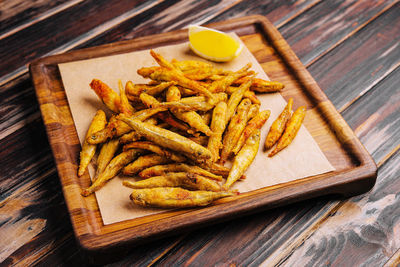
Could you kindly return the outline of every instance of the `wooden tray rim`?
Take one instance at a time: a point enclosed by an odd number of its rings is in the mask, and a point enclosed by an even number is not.
[[[81,247],[88,252],[100,251],[112,247],[120,246],[154,238],[159,238],[175,231],[203,225],[211,221],[215,222],[231,218],[261,209],[267,209],[327,194],[352,195],[368,191],[375,184],[377,168],[375,163],[369,154],[337,111],[280,34],[270,22],[263,16],[255,15],[207,25],[223,31],[231,31],[241,27],[256,25],[269,37],[273,36],[272,44],[283,57],[281,49],[290,54],[285,59],[289,67],[303,84],[309,95],[316,102],[318,107],[333,114],[332,118],[327,118],[328,123],[335,132],[340,143],[351,148],[359,163],[357,167],[343,171],[334,171],[293,181],[290,185],[284,183],[245,193],[239,198],[228,202],[222,201],[212,206],[180,213],[151,223],[169,223],[169,228],[162,231],[147,230],[146,223],[102,234],[96,234],[90,222],[94,220],[86,209],[85,201],[81,201],[81,211],[75,214],[71,213],[71,207],[67,196],[71,196],[71,192],[65,192],[64,183],[65,179],[60,167],[60,162],[55,158],[67,205],[76,237]],[[112,55],[151,48],[156,45],[161,46],[177,42],[181,42],[187,38],[186,30],[178,30],[171,32],[159,34],[73,51],[36,60],[30,64],[30,71],[42,113],[44,112],[39,94],[40,90],[49,90],[42,87],[42,83],[47,76],[39,71],[48,65]],[[82,217],[87,223],[83,229],[73,221],[73,217]],[[55,140],[49,133],[51,132],[45,121],[46,130],[49,136],[49,141],[54,154],[53,148]],[[349,184],[364,185],[358,190],[348,190]],[[187,212],[193,215],[190,221],[181,220]],[[342,120],[339,127],[330,120],[339,118]],[[158,42],[159,38],[168,36],[168,42],[163,43]],[[310,189],[306,191],[299,190],[302,186],[306,186]],[[213,216],[204,216],[202,215],[216,212]],[[286,198],[282,199],[282,193],[286,193]],[[124,222],[120,222],[113,225],[124,224]],[[87,56],[89,51],[92,56]],[[74,60],[68,60],[71,56]],[[219,208],[223,205],[224,209]]]

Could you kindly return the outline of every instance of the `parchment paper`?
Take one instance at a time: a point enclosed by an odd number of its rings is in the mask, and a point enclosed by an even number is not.
[[[262,129],[261,144],[256,158],[246,173],[247,179],[237,182],[233,187],[241,192],[245,192],[261,188],[331,171],[334,169],[322,152],[306,128],[302,126],[293,142],[290,146],[271,158],[266,157],[268,152],[263,152],[263,144],[271,124],[278,116],[287,103],[279,93],[273,94],[258,94],[261,104],[260,110],[271,109],[270,117]],[[93,78],[100,79],[118,92],[117,80],[122,79],[123,84],[130,80],[136,83],[145,83],[149,81],[136,74],[136,70],[142,67],[156,66],[157,64],[150,55],[148,50],[67,63],[59,64],[59,68],[79,138],[82,144],[91,120],[98,108],[107,109],[99,100],[94,92],[90,89],[89,84]],[[136,178],[122,177],[116,177],[95,193],[104,225],[165,211],[158,209],[141,208],[132,204],[129,198],[131,189],[122,186],[123,179],[137,180]],[[236,59],[228,63],[214,63],[217,67],[232,70],[238,70],[248,62],[252,62],[252,69],[257,73],[259,78],[269,79],[248,49],[245,46],[242,52]],[[173,58],[180,60],[188,59],[205,60],[196,56],[190,51],[187,43],[161,47],[154,50],[169,60]],[[88,170],[93,177],[93,167],[91,166]]]

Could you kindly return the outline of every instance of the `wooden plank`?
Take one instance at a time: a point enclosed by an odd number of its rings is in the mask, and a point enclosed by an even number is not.
[[[303,64],[308,65],[346,39],[359,29],[364,27],[372,19],[378,16],[384,11],[392,6],[396,1],[349,1],[342,0],[338,1],[322,1],[313,7],[291,21],[279,30],[302,60]]]
[[[0,166],[2,170],[2,174],[0,182],[0,200],[2,201],[12,193],[8,191],[13,188],[23,186],[26,182],[30,182],[38,176],[42,175],[52,169],[54,170],[54,163],[43,126],[41,119],[37,117],[37,119],[25,125],[25,127],[20,129],[13,134],[1,139],[0,144],[1,149],[0,156],[2,159]],[[32,155],[29,157],[26,155]]]
[[[4,138],[13,131],[17,130],[23,126],[23,123],[27,123],[33,119],[40,119],[39,108],[37,103],[36,96],[29,79],[29,74],[19,79],[2,86],[0,90],[0,102],[2,107],[0,110],[0,139]],[[19,122],[22,125],[18,125]]]
[[[385,76],[398,66],[400,57],[400,18],[398,14],[400,3],[397,4],[385,12],[367,25],[361,30],[326,55],[320,60],[311,65],[308,69],[324,91],[331,100],[338,110],[342,110],[373,86],[375,81]]]
[[[119,1],[107,1],[103,0],[99,1],[95,1],[91,0],[82,2],[67,9],[62,12],[37,23],[30,27],[17,32],[12,35],[0,40],[0,55],[3,59],[0,63],[0,77],[22,67],[34,59],[43,55],[79,36],[83,37],[86,32],[99,25],[132,9],[138,8],[142,9],[141,1],[131,1],[127,0]]]
[[[71,6],[82,0],[69,1],[65,0],[47,1],[49,0],[35,1],[13,0],[0,1],[0,36],[2,36],[11,30],[17,28],[21,29],[21,25],[26,24],[31,25],[35,21],[41,20],[42,16],[47,16],[47,14],[54,14],[64,10],[65,6]]]
[[[198,21],[203,21],[207,18],[213,18],[215,15],[229,7],[235,6],[236,3],[241,1],[225,0],[213,1],[209,2],[190,0],[188,1],[178,1],[172,4],[166,4],[157,6],[157,9],[153,9],[129,20],[128,20],[109,31],[103,34],[98,36],[92,40],[81,46],[79,48],[96,46],[123,40],[127,40],[139,37],[165,32],[182,28]]]
[[[306,265],[358,266],[362,264],[372,266],[383,266],[389,259],[400,247],[398,236],[399,236],[398,230],[400,225],[400,219],[398,215],[400,212],[400,200],[397,196],[400,189],[400,181],[398,178],[400,174],[400,150],[395,155],[388,160],[379,170],[377,183],[370,193],[360,196],[354,197],[344,203],[342,207],[327,220],[289,257],[282,266],[293,266],[293,264]]]
[[[220,224],[193,232],[186,238],[172,251],[157,262],[161,265],[170,266],[176,262],[180,265],[188,265],[193,262],[201,266],[220,265],[248,266],[257,264],[259,256],[264,259],[285,243],[288,237],[301,233],[311,220],[311,216],[320,216],[326,203],[326,200],[321,199],[318,201],[313,202],[313,207],[306,202],[299,203],[295,205],[285,206],[285,213],[278,209],[267,212],[261,212],[254,215],[244,217],[222,224]]]
[[[310,0],[304,1],[298,0],[294,1],[290,0],[274,1],[264,1],[260,0],[256,1],[252,0],[245,0],[238,4],[233,8],[231,8],[209,21],[207,22],[214,22],[227,20],[235,17],[239,17],[259,14],[265,16],[278,28],[283,26],[283,25],[320,2],[320,0]]]
[[[400,130],[400,101],[400,66],[371,90],[369,91],[347,109],[343,112],[343,116],[346,120],[353,128],[367,149],[374,158],[376,162],[380,162],[400,144]]]

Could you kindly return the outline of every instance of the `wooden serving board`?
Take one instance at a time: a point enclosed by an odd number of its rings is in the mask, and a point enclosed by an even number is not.
[[[305,125],[329,161],[335,167],[335,171],[261,189],[242,194],[229,201],[223,199],[215,204],[204,208],[175,210],[107,225],[103,225],[101,217],[94,194],[85,198],[80,195],[81,188],[89,186],[90,178],[86,175],[78,179],[77,172],[80,144],[69,107],[66,95],[58,68],[58,64],[68,62],[124,53],[188,41],[187,30],[182,30],[70,52],[37,60],[30,65],[30,71],[55,160],[71,220],[77,240],[83,249],[95,255],[106,255],[105,253],[158,238],[184,230],[231,218],[247,213],[254,212],[324,195],[333,195],[348,196],[368,191],[375,184],[377,167],[373,160],[363,146],[280,34],[266,18],[261,16],[251,16],[207,25],[226,32],[236,32],[261,65],[271,79],[283,82],[286,86],[282,93],[285,99],[293,97],[297,106],[306,105],[308,111]]]

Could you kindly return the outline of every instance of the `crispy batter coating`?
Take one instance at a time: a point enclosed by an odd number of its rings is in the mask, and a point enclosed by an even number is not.
[[[248,112],[251,105],[251,101],[245,97],[239,105],[237,109],[236,113],[232,118],[230,122],[223,138],[223,146],[220,157],[220,163],[225,163],[228,158],[231,154],[234,147],[239,140],[240,136],[244,129],[247,122],[248,116]]]
[[[159,165],[147,168],[139,173],[139,176],[143,178],[148,178],[154,176],[158,176],[163,175],[169,172],[185,172],[197,174],[214,180],[220,181],[222,180],[222,176],[218,175],[216,175],[204,169],[194,165],[188,165],[184,163],[172,163],[174,164]]]
[[[118,104],[118,109],[120,112],[125,114],[129,116],[133,115],[135,112],[135,110],[129,102],[128,98],[127,98],[125,90],[122,84],[121,80],[119,80],[118,83],[120,95],[120,101]]]
[[[195,60],[183,60],[179,61],[175,59],[172,59],[171,62],[174,66],[174,67],[178,68],[183,72],[192,70],[193,69],[213,68],[212,64],[206,62]]]
[[[205,146],[207,146],[209,138],[208,136],[199,135],[197,136],[189,136],[188,138],[193,141],[200,145]]]
[[[130,127],[125,123],[112,117],[110,121],[106,127],[102,130],[96,132],[92,134],[86,139],[89,144],[96,144],[103,143],[112,138],[121,136],[132,131],[131,127]],[[140,110],[140,111],[134,113],[131,117],[138,120],[143,121],[158,113],[166,110],[166,108],[160,107],[156,107],[158,108]]]
[[[112,139],[102,145],[99,155],[97,159],[97,166],[95,175],[92,181],[95,181],[99,176],[105,169],[114,156],[119,147],[119,140],[117,139]]]
[[[212,154],[212,161],[215,162],[220,158],[219,156],[219,152],[222,147],[222,136],[226,126],[226,119],[227,105],[226,103],[221,101],[216,106],[213,111],[213,114],[211,124],[211,129],[213,133],[210,137],[208,143],[207,147],[210,151]]]
[[[286,127],[286,125],[291,116],[293,101],[292,97],[291,99],[290,97],[286,106],[279,116],[278,117],[273,123],[271,126],[265,141],[264,148],[266,150],[272,148],[274,144],[278,141]]]
[[[206,125],[210,125],[212,117],[213,110],[212,112],[212,110],[208,110],[210,111],[204,112],[199,113],[199,114],[203,120],[203,121]]]
[[[154,97],[146,93],[141,93],[139,97],[139,98],[142,102],[144,104],[149,108],[154,108],[159,106],[159,101]]]
[[[134,148],[139,149],[147,150],[157,154],[175,162],[185,162],[186,158],[183,156],[177,153],[161,147],[157,145],[152,142],[146,141],[136,141],[138,142],[133,142],[125,145],[123,148],[124,151],[127,150]]]
[[[284,87],[282,83],[274,81],[267,81],[259,78],[255,78],[251,87],[250,86],[250,90],[260,93],[268,93],[277,92],[281,91]],[[249,77],[244,77],[235,81],[234,84],[237,85],[241,84],[247,81]]]
[[[187,111],[171,110],[175,117],[187,123],[191,127],[196,130],[202,132],[208,136],[210,136],[212,133],[209,127],[204,122],[202,118],[199,114],[194,111]],[[167,91],[166,96],[166,100],[169,102],[175,101],[179,101],[181,98],[180,90],[175,86],[171,86]]]
[[[223,186],[223,190],[228,190],[232,185],[235,182],[241,177],[253,161],[258,151],[260,140],[260,130],[256,130],[256,132],[250,137],[248,139],[245,144],[239,152],[234,159],[234,161],[230,172],[225,184]]]
[[[245,92],[248,91],[248,90],[252,83],[253,79],[249,79],[248,81],[244,83],[234,92],[233,92],[228,101],[227,106],[226,123],[230,122],[229,121],[232,117],[233,116],[238,105],[241,101]]]
[[[190,97],[182,98],[182,99],[178,101],[168,102],[163,102],[158,104],[157,106],[167,108],[171,110],[190,111],[208,111],[214,108],[214,107],[218,102],[222,101],[226,101],[227,97],[227,94],[223,93],[218,93],[214,95],[215,97],[215,101],[214,103],[210,103],[205,97],[201,96]]]
[[[184,172],[169,172],[165,174],[158,176],[154,176],[140,181],[134,182],[128,181],[124,181],[123,185],[136,189],[144,188],[167,187],[182,187],[186,189],[193,190],[201,190],[217,192],[221,191],[221,187],[219,184],[212,180],[202,176],[194,173]]]
[[[105,169],[99,176],[92,184],[89,188],[83,189],[81,193],[83,196],[87,196],[103,187],[108,181],[116,176],[121,170],[125,165],[132,161],[140,155],[141,151],[133,149],[123,152],[112,159]]]
[[[249,98],[252,102],[254,104],[258,104],[260,105],[261,103],[254,91],[247,90],[243,95],[243,98]],[[239,87],[229,86],[227,90],[226,91],[227,94],[231,95],[231,94],[239,89]]]
[[[157,116],[158,118],[166,123],[171,126],[179,130],[183,131],[187,133],[192,134],[196,131],[195,130],[190,128],[187,124],[183,122],[178,120],[168,111],[160,113]]]
[[[114,112],[118,113],[119,111],[120,100],[120,96],[106,84],[100,80],[98,79],[93,79],[90,84],[90,86],[95,92],[103,103],[111,110]]]
[[[128,96],[128,98],[132,99],[132,97],[137,97],[142,93],[146,93],[150,95],[154,96],[159,94],[169,87],[176,84],[176,82],[162,82],[156,85],[140,84],[134,84],[133,82],[129,81],[126,84],[126,92]]]
[[[220,74],[223,71],[221,70],[215,69],[211,67],[207,67],[209,68],[198,68],[185,71],[184,72],[184,76],[192,80],[200,81],[208,78],[211,76]]]
[[[98,110],[93,118],[86,135],[86,137],[83,143],[81,152],[80,153],[80,162],[78,172],[78,176],[82,176],[94,155],[96,151],[96,145],[90,144],[87,141],[87,137],[91,136],[93,133],[103,129],[105,126],[107,122],[105,113],[101,110]]]
[[[119,138],[119,143],[121,144],[125,144],[136,141],[140,140],[140,136],[141,137],[138,133],[134,131],[131,131],[123,135]]]
[[[200,162],[205,161],[209,161],[211,158],[211,152],[207,149],[185,137],[171,131],[133,119],[129,118],[120,113],[119,118],[126,123],[141,135],[147,139],[163,147],[182,153],[189,156],[195,160]]]
[[[208,89],[204,87],[195,81],[190,79],[186,78],[181,71],[173,66],[173,64],[167,61],[160,55],[152,50],[151,49],[150,53],[162,67],[158,69],[153,69],[143,68],[138,70],[138,74],[146,78],[150,78],[157,81],[174,81],[179,85],[190,89],[195,91],[200,94],[205,96],[213,102],[214,101],[214,97]]]
[[[251,104],[250,108],[248,112],[247,120],[249,120],[253,118],[259,113],[260,105],[256,104]]]
[[[306,109],[303,105],[294,112],[292,116],[287,123],[287,125],[284,132],[278,142],[275,148],[268,156],[271,157],[273,156],[288,146],[294,139],[304,119],[306,113]]]
[[[139,157],[134,161],[128,165],[123,168],[122,173],[125,175],[134,175],[143,170],[149,167],[166,163],[167,163],[171,162],[166,158],[157,154],[153,153],[153,154],[144,155]]]
[[[129,198],[136,204],[141,206],[145,206],[165,208],[187,208],[192,207],[205,206],[210,204],[215,200],[233,195],[233,192],[222,192],[200,191],[190,191],[180,188],[162,187],[157,188],[145,189],[134,189]]]
[[[213,93],[218,92],[225,92],[230,85],[236,80],[242,77],[252,74],[253,72],[247,70],[251,67],[251,63],[248,63],[246,66],[236,72],[232,72],[218,80],[213,81],[211,85],[209,86],[208,90]]]
[[[187,123],[194,129],[205,134],[205,135],[210,136],[212,135],[212,131],[210,129],[207,124],[205,124],[203,119],[199,114],[194,111],[176,111],[172,113],[179,119]]]
[[[167,102],[178,101],[181,99],[181,93],[177,86],[171,86],[167,89],[165,98]]]
[[[233,148],[233,153],[236,154],[238,153],[246,141],[254,132],[262,127],[268,119],[270,115],[270,110],[265,110],[260,112],[257,115],[249,121],[241,135],[241,136],[234,149]]]

